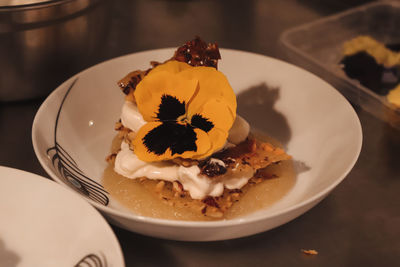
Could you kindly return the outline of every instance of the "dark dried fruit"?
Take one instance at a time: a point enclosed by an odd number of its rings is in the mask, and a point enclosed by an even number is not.
[[[193,66],[205,66],[217,68],[218,61],[221,57],[219,52],[218,43],[207,43],[202,40],[197,36],[195,39],[187,42],[183,45],[177,49],[172,59],[178,61],[185,62]]]
[[[213,177],[225,174],[227,172],[227,168],[226,168],[224,163],[222,161],[220,164],[219,160],[216,160],[211,158],[206,161],[199,164],[199,166],[201,170],[201,174],[205,175],[209,177]]]
[[[204,199],[203,202],[204,203],[209,206],[210,206],[214,207],[219,208],[219,206],[214,197],[208,197]]]
[[[242,193],[242,190],[240,189],[233,189],[229,191],[229,194],[240,193]]]

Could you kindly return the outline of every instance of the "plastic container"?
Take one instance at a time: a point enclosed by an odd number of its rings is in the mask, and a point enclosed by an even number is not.
[[[364,5],[303,25],[285,31],[280,37],[280,41],[286,49],[287,55],[292,62],[314,73],[329,82],[337,89],[351,102],[359,106],[380,119],[384,120],[394,127],[400,129],[400,109],[387,102],[386,97],[378,95],[362,85],[357,80],[349,79],[340,67],[339,63],[342,58],[342,47],[344,42],[360,35],[368,35],[385,44],[400,43],[400,1],[381,1]]]

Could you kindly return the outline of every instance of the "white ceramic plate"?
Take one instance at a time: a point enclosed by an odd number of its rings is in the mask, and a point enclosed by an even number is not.
[[[100,214],[77,194],[62,187],[54,182],[42,177],[26,172],[10,168],[0,167],[0,266],[69,266],[83,266],[87,267],[94,266],[102,267],[109,266],[119,267],[124,266],[123,256],[118,242],[111,228]]]
[[[362,135],[360,123],[356,114],[347,101],[331,86],[314,75],[290,64],[268,57],[246,52],[221,49],[222,59],[218,68],[226,74],[238,97],[238,112],[254,127],[267,133],[282,142],[299,166],[295,186],[284,198],[272,206],[241,218],[211,222],[187,222],[157,219],[140,216],[121,209],[100,184],[102,173],[106,166],[105,157],[109,153],[111,141],[115,135],[114,126],[119,117],[124,98],[116,83],[130,71],[138,69],[148,69],[150,60],[163,61],[171,57],[174,49],[161,49],[128,55],[105,62],[88,69],[72,77],[56,89],[42,105],[37,114],[33,126],[33,141],[35,152],[41,164],[53,179],[78,191],[91,203],[101,211],[114,223],[129,230],[152,236],[180,240],[202,241],[227,239],[241,237],[261,232],[283,224],[302,214],[320,201],[338,184],[342,181],[354,165],[361,149]]]

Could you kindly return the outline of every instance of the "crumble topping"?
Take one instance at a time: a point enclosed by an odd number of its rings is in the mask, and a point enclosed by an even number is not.
[[[234,188],[224,188],[222,195],[215,197],[209,196],[203,199],[193,199],[178,181],[171,182],[162,180],[153,180],[144,178],[140,178],[140,182],[147,188],[155,193],[165,203],[171,206],[178,206],[182,205],[190,207],[191,209],[209,217],[216,218],[221,218],[226,211],[236,202],[239,201],[243,194],[252,186],[260,183],[268,179],[275,179],[279,178],[277,175],[269,173],[267,167],[273,164],[279,164],[281,161],[290,159],[290,156],[284,153],[283,149],[276,147],[271,144],[258,141],[250,135],[245,141],[234,147],[230,147],[214,155],[210,159],[197,163],[201,169],[210,168],[208,172],[202,173],[211,179],[223,179],[224,176],[233,176],[248,172],[253,174],[244,187],[240,189]],[[124,134],[118,135],[118,139],[122,142],[131,133],[122,126]],[[216,165],[222,167],[224,163],[225,173],[213,172],[210,170]],[[108,161],[112,164],[118,149],[109,156]],[[216,167],[217,171],[220,168]]]

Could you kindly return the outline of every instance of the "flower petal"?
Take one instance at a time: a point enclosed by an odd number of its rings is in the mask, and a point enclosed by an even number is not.
[[[152,70],[151,69],[151,73],[157,73],[155,72],[165,71],[176,74],[186,69],[188,69],[192,68],[192,66],[184,62],[174,61],[176,60],[171,60],[159,65]]]
[[[194,114],[198,112],[210,99],[216,99],[221,102],[225,102],[233,114],[236,114],[237,103],[236,100],[236,96],[226,77],[222,72],[218,71],[214,68],[210,67],[192,67],[194,68],[184,70],[177,75],[179,75],[188,79],[195,79],[199,81],[199,89],[194,96],[190,103],[188,107],[189,113]]]
[[[196,90],[199,82],[195,79],[188,79],[167,71],[161,71],[153,72],[157,67],[152,71],[138,84],[134,93],[138,108],[145,121],[156,121],[162,101],[162,96],[170,96],[176,99],[185,106],[190,101]]]
[[[228,135],[229,134],[225,131],[219,130],[221,129],[214,128],[207,133],[207,137],[209,141],[211,144],[210,148],[204,153],[202,154],[198,154],[193,157],[195,159],[203,159],[210,156],[215,152],[223,148],[226,142]]]
[[[184,158],[188,158],[197,159],[206,157],[207,156],[202,156],[206,154],[211,150],[212,150],[212,141],[207,133],[200,129],[194,128],[197,137],[196,144],[197,148],[198,148],[196,152],[190,152],[190,151],[183,153],[181,157]]]
[[[138,157],[140,159],[144,161],[155,161],[159,160],[160,156],[158,154],[150,152],[147,146],[145,145],[143,140],[146,135],[154,129],[155,129],[161,125],[162,125],[162,122],[149,122],[141,127],[137,133],[132,143],[133,144],[134,152]],[[166,151],[168,147],[163,147],[161,143],[157,149],[158,152],[164,151],[165,152]]]
[[[228,134],[229,133],[225,131],[221,131],[221,130],[216,128],[216,129],[211,130],[208,134],[210,139],[213,140],[212,145],[213,143],[212,151],[210,154],[210,155],[215,152],[222,149],[225,145],[227,140]]]
[[[188,117],[193,119],[194,116],[199,115],[203,118],[213,123],[214,127],[224,131],[228,132],[230,128],[231,128],[236,117],[236,114],[232,112],[230,108],[227,103],[220,99],[212,99],[204,103],[203,106],[198,109],[196,114],[191,114],[191,110],[188,111]]]
[[[135,96],[139,111],[148,123],[140,128],[133,142],[135,153],[141,160],[152,161],[169,160],[177,157],[197,159],[202,159],[211,155],[216,151],[222,148],[226,142],[229,130],[235,120],[237,104],[235,95],[227,79],[221,72],[209,67],[193,67],[181,62],[170,61],[154,68],[136,87]]]

